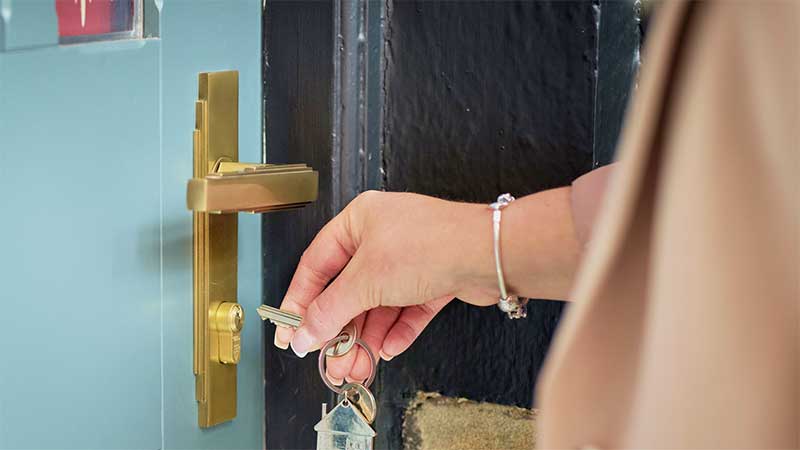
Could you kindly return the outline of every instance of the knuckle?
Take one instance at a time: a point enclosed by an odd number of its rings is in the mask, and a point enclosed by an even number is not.
[[[328,339],[333,336],[328,336],[327,325],[325,319],[328,315],[319,304],[321,302],[312,302],[307,309],[304,319],[307,325],[316,330],[325,332],[325,336],[322,336],[323,339]]]
[[[418,334],[417,330],[406,320],[397,320],[399,321],[395,324],[394,335],[402,341],[404,345],[408,345],[413,342],[416,338]]]
[[[336,358],[327,357],[328,363],[326,371],[329,377],[333,377],[339,379],[341,379],[348,375],[350,371],[350,367],[342,361],[337,360]]]
[[[340,379],[347,377],[351,372],[356,361],[356,355],[353,351],[338,357],[326,356],[326,370],[330,375]]]
[[[368,190],[361,193],[356,197],[355,201],[360,205],[365,204],[369,204],[375,201],[379,198],[385,193],[380,191],[374,190]]]
[[[358,216],[368,213],[368,211],[377,205],[386,194],[387,193],[375,190],[368,190],[359,194],[349,203],[345,209],[350,215],[354,214]]]
[[[341,225],[349,236],[351,236],[356,243],[360,242],[369,227],[369,223],[374,210],[379,207],[389,193],[375,190],[369,190],[361,193],[352,200],[337,217],[341,217]]]
[[[436,309],[428,303],[424,303],[417,306],[419,308],[420,312],[426,316],[432,316],[436,314]]]
[[[287,295],[284,299],[279,308],[297,314],[304,314],[305,309],[301,303],[300,303],[292,296]],[[285,330],[282,328],[278,327],[278,330]]]
[[[362,334],[361,339],[370,346],[370,348],[376,351],[381,347],[389,331],[387,330],[381,334],[373,332],[366,334]],[[370,358],[365,354],[366,359]]]
[[[360,306],[362,310],[367,311],[380,306],[383,302],[383,291],[381,287],[375,283],[367,283],[362,296],[360,296]]]
[[[309,264],[308,259],[305,251],[298,264],[297,272],[303,273],[308,277],[311,284],[316,285],[320,284],[325,285],[330,277],[325,273]]]
[[[385,336],[373,330],[368,331],[370,332],[364,331],[361,334],[361,338],[366,342],[372,344],[378,343],[382,342],[382,341]],[[365,327],[364,326],[365,330],[370,330]]]
[[[416,292],[417,298],[425,301],[429,300],[433,297],[431,284],[425,280],[419,277],[416,282]]]
[[[350,373],[350,377],[356,380],[364,380],[368,378],[370,374],[370,370],[369,363],[365,360],[359,359],[359,361],[355,364]]]
[[[369,215],[370,204],[374,201],[369,198],[375,197],[367,191],[360,194],[351,201],[337,217],[341,220],[340,224],[346,234],[357,240],[364,230],[365,226],[364,224]]]

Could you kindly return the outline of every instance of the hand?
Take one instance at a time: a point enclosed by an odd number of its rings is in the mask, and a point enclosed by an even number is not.
[[[369,191],[360,195],[320,231],[303,255],[280,308],[304,316],[303,325],[296,331],[284,328],[276,328],[275,345],[285,349],[289,341],[296,354],[303,356],[337,335],[348,322],[355,319],[362,338],[382,359],[388,360],[406,350],[438,312],[455,297],[476,305],[494,305],[498,297],[491,245],[491,213],[485,205],[450,202],[416,194]],[[343,357],[328,359],[328,374],[333,379],[363,380],[368,376],[370,365],[368,356],[362,348]]]

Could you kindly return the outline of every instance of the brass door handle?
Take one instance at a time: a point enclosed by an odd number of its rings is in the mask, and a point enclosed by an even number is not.
[[[189,181],[187,189],[187,207],[194,211],[216,213],[248,212],[257,213],[300,207],[316,200],[318,187],[318,173],[304,164],[293,164],[279,165],[239,163],[221,160],[216,162],[210,173],[201,178],[194,178]]]
[[[237,301],[238,212],[256,213],[300,207],[317,199],[318,173],[304,164],[270,165],[238,162],[238,71],[200,73],[198,100],[195,105],[195,129],[193,134],[194,162],[193,176],[187,184],[187,206],[193,213],[193,262],[194,366],[199,426],[205,428],[233,419],[236,415],[237,367],[243,349],[240,338],[244,313]]]

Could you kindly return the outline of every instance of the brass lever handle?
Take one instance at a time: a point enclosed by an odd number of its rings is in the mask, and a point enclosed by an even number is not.
[[[198,404],[198,426],[205,428],[234,419],[236,415],[237,383],[237,365],[245,348],[241,340],[244,311],[237,301],[238,212],[263,212],[298,207],[317,200],[318,173],[304,164],[271,165],[238,163],[238,72],[232,71],[200,74],[198,81],[198,99],[195,105],[195,128],[193,132],[193,176],[187,185],[187,206],[193,213],[193,295],[195,396]]]
[[[257,213],[299,207],[316,200],[318,188],[318,173],[304,164],[270,165],[266,164],[252,164],[223,161],[219,161],[208,175],[202,178],[194,178],[189,181],[187,191],[187,207],[196,212],[223,213],[248,212]]]

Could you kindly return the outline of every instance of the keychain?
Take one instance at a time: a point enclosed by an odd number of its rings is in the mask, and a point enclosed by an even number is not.
[[[374,380],[377,362],[374,354],[365,342],[359,338],[357,328],[352,322],[343,329],[339,335],[325,344],[320,351],[318,365],[320,375],[326,386],[338,395],[338,403],[331,411],[327,411],[327,404],[322,404],[322,419],[313,427],[317,433],[317,450],[372,450],[376,433],[371,426],[376,416],[377,404],[373,394],[368,388]],[[364,383],[347,383],[340,387],[333,384],[326,375],[326,356],[341,357],[359,346],[364,348],[370,359],[370,375]],[[268,320],[277,326],[297,329],[302,321],[302,316],[265,305],[258,307],[258,313],[262,320]]]
[[[340,387],[334,385],[327,377],[325,367],[327,350],[350,338],[345,332],[327,343],[321,349],[318,363],[319,373],[327,387],[338,394],[338,403],[330,412],[326,411],[328,405],[322,404],[322,418],[314,428],[317,433],[317,450],[372,450],[374,438],[376,434],[371,425],[375,418],[377,410],[377,405],[373,393],[368,389],[374,380],[377,362],[373,353],[363,340],[356,338],[355,342],[357,346],[364,348],[369,356],[371,365],[369,378],[363,383],[347,383]]]

